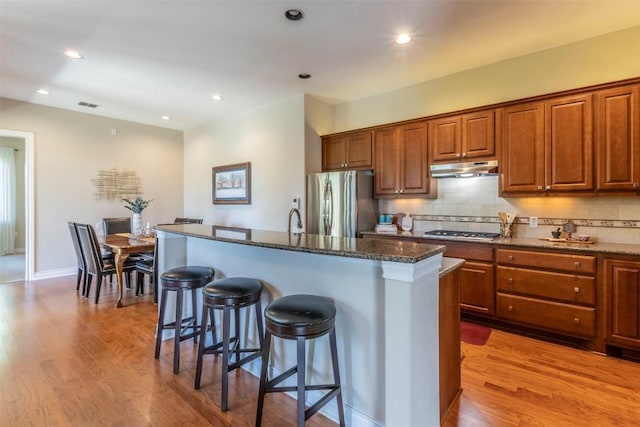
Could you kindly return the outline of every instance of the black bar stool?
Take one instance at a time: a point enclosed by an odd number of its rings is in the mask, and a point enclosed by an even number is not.
[[[199,390],[201,377],[203,354],[222,354],[222,387],[221,408],[223,412],[228,410],[228,373],[261,356],[264,332],[261,305],[261,296],[263,285],[259,280],[240,277],[235,277],[216,280],[206,285],[202,291],[203,295],[203,306],[197,362],[194,387]],[[258,328],[259,348],[240,348],[240,308],[255,306],[255,314]],[[222,327],[222,342],[217,342],[216,337],[214,313],[215,309],[223,310]],[[206,331],[209,317],[210,317],[213,342],[212,346],[205,346]],[[234,309],[234,317],[235,333],[234,337],[230,337],[231,310]],[[234,363],[230,364],[230,353],[235,355]],[[249,355],[241,358],[242,353],[252,353]]]
[[[335,321],[336,309],[335,304],[328,298],[312,295],[290,295],[279,299],[268,305],[265,310],[266,332],[262,355],[262,367],[257,408],[256,427],[261,425],[264,398],[266,393],[297,391],[297,419],[299,427],[303,427],[306,421],[333,398],[337,398],[338,411],[340,426],[345,426],[339,372],[335,328]],[[305,340],[322,336],[329,333],[334,380],[334,384],[314,385],[305,385]],[[272,335],[284,339],[295,339],[297,343],[297,364],[280,375],[270,380],[267,377],[268,362]],[[312,390],[329,390],[326,394],[305,411],[305,392]],[[297,386],[276,386],[295,373],[297,373]]]
[[[175,329],[174,346],[174,356],[173,373],[179,373],[180,342],[193,337],[196,344],[201,329],[196,320],[197,315],[196,290],[202,288],[213,279],[214,275],[212,268],[199,266],[185,266],[171,269],[161,274],[162,292],[157,327],[155,349],[155,358],[159,359],[163,329]],[[175,322],[164,323],[168,292],[176,292]],[[183,307],[183,293],[190,290],[192,294],[192,305],[193,315],[187,319],[182,319]],[[190,328],[192,332],[186,333]]]

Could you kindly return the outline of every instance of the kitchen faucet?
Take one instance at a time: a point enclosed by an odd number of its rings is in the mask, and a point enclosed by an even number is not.
[[[302,223],[300,211],[296,208],[292,208],[289,213],[288,218],[288,233],[291,233],[291,227],[292,217],[294,214],[297,215],[297,220],[298,220],[297,224],[297,228],[300,233],[304,225]]]

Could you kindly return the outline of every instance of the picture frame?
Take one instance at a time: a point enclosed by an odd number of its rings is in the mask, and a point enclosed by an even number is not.
[[[251,204],[251,163],[247,162],[234,164],[214,167],[212,169],[212,193],[213,204]]]

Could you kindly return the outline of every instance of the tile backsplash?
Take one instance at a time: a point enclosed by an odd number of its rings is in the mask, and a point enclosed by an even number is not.
[[[554,197],[498,198],[498,175],[465,179],[447,178],[438,180],[438,199],[419,199],[381,200],[379,206],[382,213],[400,213],[410,214],[414,219],[414,230],[448,229],[499,232],[498,211],[515,212],[517,216],[514,226],[514,236],[521,238],[532,238],[551,237],[551,233],[570,219],[578,226],[575,234],[587,234],[598,242],[640,244],[640,196]],[[529,227],[529,217],[538,217],[539,226],[535,228]]]

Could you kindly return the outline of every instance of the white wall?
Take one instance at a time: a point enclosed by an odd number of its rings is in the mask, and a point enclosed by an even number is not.
[[[104,217],[115,216],[130,216],[131,212],[125,209],[121,201],[97,201],[94,196],[95,189],[92,181],[100,170],[133,170],[139,176],[144,197],[155,199],[143,213],[143,219],[152,223],[172,221],[177,216],[183,216],[183,189],[182,132],[92,115],[0,98],[0,128],[35,133],[35,266],[36,278],[76,266],[76,261],[66,223],[72,221],[95,224]],[[111,136],[111,129],[117,129],[117,136]]]
[[[564,90],[640,76],[640,26],[492,64],[388,92],[335,106],[333,128],[331,133],[426,116]]]
[[[293,196],[304,199],[305,183],[305,136],[304,95],[292,98],[261,107],[215,123],[207,124],[185,133],[184,167],[185,173],[184,185],[185,215],[203,217],[205,223],[259,229],[285,231],[287,226],[287,218]],[[251,161],[251,173],[252,201],[250,205],[213,205],[212,200],[212,167]]]

